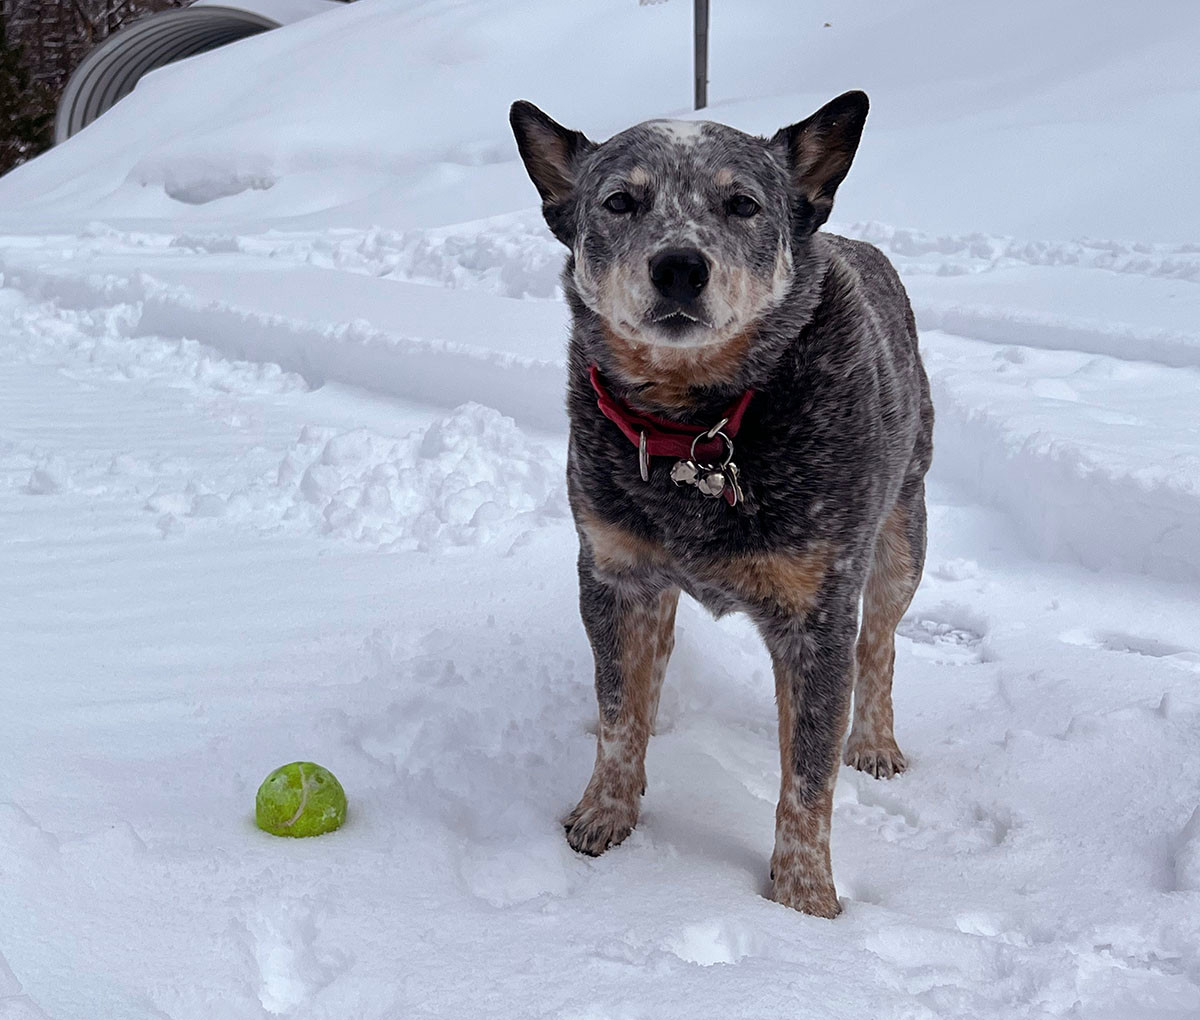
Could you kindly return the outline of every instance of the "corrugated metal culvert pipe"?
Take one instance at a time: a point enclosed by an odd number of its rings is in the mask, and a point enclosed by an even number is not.
[[[340,5],[326,0],[250,0],[239,7],[202,3],[149,15],[106,39],[89,54],[71,76],[59,101],[55,126],[55,143],[60,143],[78,132],[131,92],[142,76],[167,64],[208,51]]]

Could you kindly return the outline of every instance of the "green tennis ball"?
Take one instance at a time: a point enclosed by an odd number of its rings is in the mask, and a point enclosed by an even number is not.
[[[326,769],[312,762],[293,762],[271,772],[259,787],[256,798],[256,821],[259,828],[273,835],[299,837],[320,835],[336,830],[346,818],[347,802],[343,788],[334,775]]]

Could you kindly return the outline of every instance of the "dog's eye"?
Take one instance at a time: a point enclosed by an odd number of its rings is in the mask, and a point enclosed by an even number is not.
[[[631,195],[626,192],[620,191],[609,196],[603,203],[605,208],[609,211],[615,214],[622,215],[631,213],[635,211],[637,203]]]
[[[753,217],[760,209],[759,204],[752,198],[746,195],[737,195],[728,200],[726,207],[729,214],[743,218]]]

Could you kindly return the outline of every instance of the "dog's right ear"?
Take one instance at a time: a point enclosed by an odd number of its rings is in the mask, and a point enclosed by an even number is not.
[[[595,144],[580,132],[563,127],[530,102],[520,100],[513,103],[510,112],[510,121],[524,165],[543,201],[543,211],[552,230],[562,239],[552,217],[555,208],[563,206],[572,196],[575,183],[575,172],[580,157],[595,148]]]
[[[869,107],[867,95],[860,91],[851,91],[837,97],[805,120],[780,130],[771,140],[771,145],[782,148],[802,205],[803,221],[809,231],[819,228],[829,217],[835,193],[847,174],[859,144]]]

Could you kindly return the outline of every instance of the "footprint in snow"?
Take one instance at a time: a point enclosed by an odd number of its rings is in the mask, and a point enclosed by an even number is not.
[[[956,582],[973,579],[979,575],[979,565],[973,560],[961,558],[956,558],[944,561],[932,569],[931,573],[936,577],[942,580]]]
[[[1065,987],[1060,959],[1042,948],[1028,949],[1019,937],[1013,940],[992,936],[985,920],[983,931],[975,930],[975,917],[954,929],[899,925],[869,934],[864,947],[880,959],[886,980],[933,1016],[1043,1016],[1045,1003],[1063,999]]]
[[[690,925],[664,941],[661,948],[686,962],[702,966],[712,966],[718,964],[734,964],[747,957],[762,955],[761,937],[745,926],[721,919]]]
[[[1076,630],[1065,632],[1059,635],[1060,640],[1068,644],[1098,649],[1115,653],[1128,654],[1164,660],[1174,666],[1194,671],[1200,671],[1200,652],[1175,643],[1155,637],[1114,630],[1097,631]]]
[[[318,946],[318,932],[314,908],[305,900],[295,899],[261,904],[260,910],[245,918],[245,928],[249,938],[249,946],[258,971],[258,996],[264,1008],[274,1014],[290,1013],[307,1002],[351,965],[351,957],[339,950]]]
[[[940,846],[960,850],[989,850],[1002,845],[1015,825],[1013,815],[1006,807],[970,801],[962,802],[926,801],[918,808],[905,791],[883,785],[867,777],[852,775],[845,780],[849,789],[839,792],[834,804],[837,813],[861,826],[872,829],[886,842],[906,843],[915,847]]]
[[[986,628],[983,621],[964,606],[944,602],[936,611],[906,616],[897,628],[897,635],[912,642],[912,651],[917,657],[940,664],[967,665],[983,661],[982,643]]]

